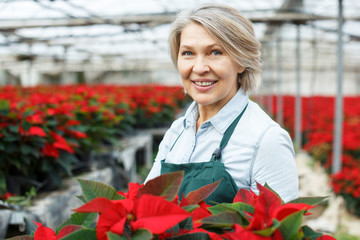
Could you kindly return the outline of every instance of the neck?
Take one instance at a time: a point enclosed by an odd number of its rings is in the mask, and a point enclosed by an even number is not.
[[[215,107],[215,108],[211,106],[201,105],[199,103],[198,108],[198,110],[199,116],[197,120],[196,129],[197,131],[201,124],[208,120],[214,116],[220,111],[223,106],[220,107],[220,106]]]
[[[216,103],[207,105],[198,104],[198,111],[199,115],[197,121],[196,128],[196,132],[201,125],[201,124],[208,120],[214,116],[236,95],[238,88],[236,91],[231,94],[230,93],[227,97]]]

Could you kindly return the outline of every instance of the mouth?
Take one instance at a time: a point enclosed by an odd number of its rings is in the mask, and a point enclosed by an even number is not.
[[[218,81],[192,81],[198,86],[205,87],[210,86],[216,83]]]

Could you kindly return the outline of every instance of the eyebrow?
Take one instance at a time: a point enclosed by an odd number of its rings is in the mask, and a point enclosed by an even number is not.
[[[221,45],[220,45],[216,43],[206,46],[206,48],[210,48],[217,47],[222,48]],[[188,45],[181,45],[180,43],[179,48],[179,49],[182,48],[194,48],[192,46]]]

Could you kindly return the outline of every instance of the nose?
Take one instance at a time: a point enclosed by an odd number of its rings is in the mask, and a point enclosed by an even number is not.
[[[201,74],[206,73],[210,71],[210,68],[205,58],[204,60],[204,57],[200,57],[200,56],[196,58],[194,65],[192,70],[194,70],[192,71],[198,74]]]

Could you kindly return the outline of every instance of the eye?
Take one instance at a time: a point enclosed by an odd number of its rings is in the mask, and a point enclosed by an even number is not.
[[[222,52],[218,50],[214,50],[210,53],[215,56],[219,56],[222,55]]]
[[[193,55],[193,53],[189,51],[185,51],[181,52],[181,55],[184,56],[189,56]]]

